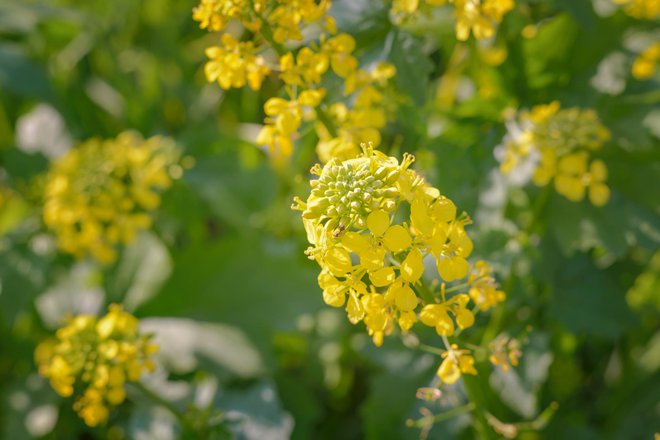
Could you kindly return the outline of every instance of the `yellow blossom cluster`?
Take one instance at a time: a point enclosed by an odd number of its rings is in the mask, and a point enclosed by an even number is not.
[[[160,205],[160,191],[170,186],[173,178],[180,176],[182,168],[174,163],[178,160],[177,150],[170,140],[157,136],[145,140],[133,132],[126,132],[111,140],[91,139],[73,149],[53,163],[47,177],[43,215],[44,224],[56,233],[59,249],[80,258],[88,255],[103,263],[111,263],[116,257],[116,243],[131,243],[138,230],[149,228],[152,221],[151,212]]]
[[[205,74],[209,82],[216,82],[225,90],[232,88],[242,88],[247,83],[252,90],[259,90],[264,78],[270,73],[270,69],[266,66],[263,57],[255,55],[255,48],[252,42],[241,42],[237,40],[230,34],[223,34],[221,38],[221,46],[213,46],[206,49],[206,54],[209,60],[205,66]]]
[[[457,40],[466,41],[472,33],[477,40],[490,38],[495,35],[496,27],[502,20],[505,14],[512,10],[515,5],[514,0],[393,0],[391,9],[391,13],[397,21],[403,21],[411,19],[421,12],[428,13],[432,8],[448,4],[453,6],[456,19],[455,31]]]
[[[660,0],[613,0],[613,3],[622,6],[625,13],[630,16],[637,19],[643,19],[652,20],[660,16]]]
[[[529,112],[521,112],[517,121],[509,121],[509,132],[505,137],[500,149],[500,170],[505,174],[509,174],[523,162],[532,161],[534,168],[532,179],[537,186],[546,186],[552,181],[557,192],[572,201],[579,202],[588,194],[589,201],[596,206],[603,206],[609,200],[610,190],[606,184],[607,168],[604,162],[598,159],[591,160],[590,155],[601,148],[610,137],[610,133],[593,110],[576,108],[561,109],[559,102],[555,101],[549,104],[536,106]]]
[[[660,61],[660,42],[656,42],[647,47],[635,60],[632,67],[632,76],[639,80],[648,80],[653,76],[657,68],[658,61]],[[660,6],[660,1],[658,3]]]
[[[215,31],[222,31],[230,20],[236,20],[253,33],[247,41],[240,41],[226,33],[221,36],[219,46],[209,47],[206,52],[209,59],[204,69],[208,82],[218,82],[223,89],[244,87],[247,83],[254,90],[260,89],[265,77],[276,71],[284,86],[282,96],[269,98],[264,104],[265,124],[256,137],[256,144],[263,145],[275,164],[283,164],[293,153],[295,140],[299,137],[302,123],[306,121],[313,125],[319,140],[316,151],[324,163],[333,157],[348,158],[358,155],[360,142],[380,143],[379,131],[387,124],[383,93],[388,81],[396,72],[392,65],[381,63],[367,69],[361,68],[354,54],[356,43],[350,35],[337,33],[335,21],[328,13],[331,1],[297,0],[228,1],[216,0],[204,0],[193,10],[193,18],[200,22],[200,27]],[[323,85],[325,75],[331,73],[345,81],[344,93],[337,97],[330,97]],[[302,30],[313,24],[317,26],[318,39],[293,50],[284,49],[283,44],[303,40]],[[270,49],[277,54],[278,59],[267,59],[264,54]]]
[[[138,319],[123,310],[120,305],[113,304],[106,315],[101,318],[89,315],[78,315],[57,331],[55,339],[43,342],[36,348],[35,357],[41,375],[48,378],[54,390],[64,398],[77,394],[73,407],[88,426],[96,426],[108,420],[110,407],[119,405],[125,400],[126,394],[124,384],[129,381],[137,382],[144,371],[154,371],[155,365],[149,357],[157,351],[157,347],[149,341],[150,337],[139,333],[138,327],[139,323]]]
[[[505,372],[509,370],[511,366],[517,366],[520,358],[522,354],[521,349],[521,344],[518,339],[512,338],[505,334],[501,334],[489,344],[491,353],[489,356],[489,360],[493,365],[498,366]]]
[[[364,322],[375,344],[380,347],[384,336],[392,333],[397,325],[404,332],[408,332],[417,321],[435,329],[438,334],[445,338],[472,326],[475,320],[473,311],[468,307],[471,300],[483,311],[505,298],[498,289],[485,262],[478,263],[472,271],[467,260],[474,246],[464,228],[471,222],[466,214],[457,215],[456,205],[409,167],[414,161],[413,155],[405,155],[402,163],[363,144],[363,153],[356,158],[344,160],[333,158],[323,167],[317,165],[310,171],[319,177],[311,181],[312,192],[306,201],[296,198],[293,208],[301,211],[310,246],[305,253],[322,267],[318,279],[326,304],[335,307],[345,307],[349,320],[353,323]],[[441,367],[443,380],[449,384],[458,372],[473,373],[471,356],[464,350],[455,350],[448,345],[448,355]],[[433,292],[424,281],[423,276],[433,277],[425,262],[431,262],[443,281],[439,292]],[[446,288],[447,284],[468,277],[462,285]],[[469,294],[459,292],[461,288],[469,289]]]

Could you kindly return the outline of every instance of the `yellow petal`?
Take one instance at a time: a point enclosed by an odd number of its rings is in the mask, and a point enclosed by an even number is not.
[[[449,199],[443,196],[442,196],[432,205],[431,212],[432,214],[437,221],[450,222],[454,220],[456,216],[456,207],[453,202]]]
[[[459,328],[463,329],[471,327],[474,323],[475,319],[474,314],[469,310],[465,308],[458,308],[456,311],[456,322]]]
[[[347,249],[359,255],[369,252],[371,250],[371,246],[368,239],[364,236],[352,231],[348,231],[342,236],[341,242]]]
[[[406,284],[401,287],[396,289],[394,293],[395,303],[397,308],[402,311],[405,312],[411,311],[415,309],[418,303],[418,299],[413,290]]]
[[[458,367],[450,355],[444,359],[437,371],[437,376],[445,383],[449,384],[453,384],[461,377],[461,373]]]
[[[437,268],[440,275],[446,282],[449,282],[460,279],[466,276],[469,268],[468,262],[465,258],[458,256],[452,257],[443,257],[437,261]]]
[[[590,200],[593,205],[598,207],[603,206],[607,203],[610,197],[610,191],[607,185],[599,183],[595,183],[590,185],[588,194]]]
[[[408,248],[412,244],[412,240],[410,235],[407,229],[400,225],[395,225],[387,229],[383,238],[383,242],[387,248],[391,251],[395,253],[400,252]]]
[[[324,258],[324,261],[333,275],[342,277],[352,270],[352,265],[349,252],[342,248],[334,247],[327,252]]]
[[[581,180],[581,179],[562,174],[557,176],[555,179],[555,188],[557,192],[574,202],[580,202],[584,197],[585,191],[585,187]]]
[[[356,294],[352,292],[349,297],[348,302],[346,309],[348,316],[350,322],[354,324],[362,320],[365,314],[364,308],[361,302],[357,298]]]
[[[383,268],[369,274],[369,277],[373,285],[377,287],[382,287],[387,286],[394,282],[396,278],[393,268],[389,266]]]
[[[401,312],[398,322],[401,329],[405,332],[409,331],[417,320],[415,313],[410,311],[408,312]]]
[[[371,212],[367,218],[367,226],[374,235],[378,237],[383,235],[388,228],[390,223],[389,215],[384,211],[379,210]]]
[[[592,179],[598,182],[602,182],[606,180],[608,175],[607,168],[603,161],[599,160],[594,160],[591,164],[590,168],[590,172]]]
[[[417,199],[412,202],[411,207],[411,222],[416,234],[430,235],[433,228],[434,223],[428,212],[428,208],[423,200]]]
[[[326,304],[335,307],[342,307],[345,302],[345,296],[346,298],[345,292],[341,292],[336,290],[335,291],[329,290],[323,290],[323,299]]]
[[[577,153],[569,154],[561,158],[558,163],[558,169],[560,173],[566,174],[581,175],[587,172],[587,163],[588,157],[586,152],[579,152]]]
[[[421,252],[418,248],[413,248],[408,255],[401,265],[400,272],[401,270],[401,277],[405,280],[411,283],[415,283],[420,278],[423,273],[424,269],[423,256]]]

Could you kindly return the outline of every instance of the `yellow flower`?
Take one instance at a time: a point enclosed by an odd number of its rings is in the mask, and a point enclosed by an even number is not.
[[[654,19],[660,15],[660,1],[656,0],[613,0],[613,3],[624,6],[624,12],[632,17],[639,19]]]
[[[408,20],[416,15],[420,9],[427,12],[430,7],[440,6],[449,3],[453,5],[456,17],[456,38],[461,41],[466,41],[471,33],[478,39],[491,38],[494,34],[496,24],[501,22],[505,14],[514,8],[514,0],[393,0],[391,11],[396,21],[403,21]]]
[[[240,42],[231,35],[226,33],[221,36],[221,46],[214,46],[206,49],[206,54],[209,59],[204,68],[206,77],[209,82],[217,82],[225,90],[232,88],[242,88],[247,83],[252,90],[259,90],[265,76],[269,74],[270,70],[265,64],[263,57],[254,55],[255,49],[252,41]]]
[[[498,366],[505,372],[509,370],[511,366],[517,366],[522,355],[520,347],[520,342],[514,338],[509,338],[507,334],[502,334],[490,343],[489,346],[491,353],[489,356],[489,360],[493,365]]]
[[[280,57],[280,64],[281,72],[280,77],[286,84],[299,86],[317,84],[321,82],[321,77],[327,70],[329,65],[327,55],[320,53],[316,53],[311,49],[307,47],[303,47],[298,53],[295,59],[291,51]]]
[[[609,200],[609,190],[605,183],[607,176],[607,168],[601,160],[594,160],[588,173],[587,166],[591,152],[600,149],[610,137],[609,131],[602,124],[594,110],[574,108],[561,109],[557,101],[546,105],[535,106],[530,112],[521,112],[518,123],[510,122],[512,129],[503,141],[500,170],[506,174],[512,172],[524,158],[530,157],[535,160],[532,181],[538,186],[545,186],[554,180],[555,189],[570,200],[577,201],[582,200],[587,189],[592,203],[597,206],[603,206]]]
[[[358,63],[356,58],[352,54],[355,48],[355,41],[353,37],[347,34],[339,34],[322,43],[321,51],[329,58],[332,70],[341,78],[346,78],[357,69]]]
[[[326,14],[331,5],[330,0],[322,0],[317,3],[315,0],[277,0],[275,9],[266,16],[266,20],[274,28],[273,33],[273,37],[277,43],[284,43],[288,40],[292,40],[301,41],[303,37],[301,30],[301,26],[317,23],[319,23],[333,34],[335,29],[335,24],[333,19],[329,18]]]
[[[73,396],[75,384],[79,384],[85,391],[75,401],[74,408],[88,426],[96,426],[106,421],[109,413],[108,407],[121,404],[125,398],[124,383],[128,380],[136,382],[144,371],[153,371],[154,365],[149,357],[157,351],[156,346],[149,341],[150,337],[138,334],[138,319],[123,310],[121,306],[113,304],[106,315],[101,319],[88,315],[80,315],[74,318],[65,326],[57,330],[55,340],[48,340],[38,345],[34,358],[39,365],[39,373],[49,379],[52,387],[61,396],[66,397]]]
[[[326,304],[335,307],[345,307],[350,323],[363,322],[377,347],[398,325],[403,332],[409,331],[418,319],[415,312],[419,305],[423,305],[419,318],[424,324],[435,327],[439,335],[453,335],[456,326],[462,330],[474,325],[474,313],[467,307],[471,297],[466,294],[457,294],[446,300],[444,282],[442,286],[442,303],[425,303],[421,294],[429,294],[422,285],[425,268],[424,257],[434,258],[441,275],[447,282],[467,276],[468,270],[467,258],[472,250],[472,243],[464,229],[470,220],[464,213],[457,219],[455,205],[410,168],[415,158],[406,154],[402,162],[374,150],[371,146],[363,145],[363,153],[358,157],[341,161],[333,157],[325,166],[315,165],[310,172],[319,178],[311,181],[311,193],[306,201],[296,198],[293,208],[301,211],[310,246],[305,253],[322,267],[318,280]],[[488,281],[481,274],[478,280],[469,281],[479,288],[494,284],[494,280]]]
[[[292,139],[296,134],[303,120],[312,113],[309,109],[317,107],[325,96],[325,89],[310,90],[303,90],[297,97],[289,100],[277,97],[268,99],[263,107],[267,116],[266,123],[259,132],[256,139],[257,144],[266,145],[273,161],[277,164],[283,163],[293,152],[293,143]]]
[[[201,0],[199,5],[193,9],[193,19],[199,22],[200,29],[207,29],[210,31],[222,31],[230,20],[238,20],[248,29],[256,33],[260,26],[260,21],[254,12],[262,12],[265,8],[266,4],[266,0]]]
[[[498,290],[498,286],[495,280],[492,276],[492,269],[488,263],[482,260],[476,262],[474,269],[473,268],[468,281],[471,286],[469,291],[469,295],[472,300],[481,310],[485,311],[505,300],[506,296],[505,292]]]
[[[588,170],[587,167],[588,156],[586,152],[579,152],[562,157],[559,161],[557,168],[557,175],[555,178],[555,187],[558,192],[573,201],[581,201],[584,197],[586,189],[591,203],[597,206],[603,206],[609,200],[610,194],[609,188],[604,183],[607,177],[607,169],[604,163],[599,160],[592,161]]]
[[[461,374],[467,374],[476,375],[477,371],[474,367],[474,358],[470,355],[468,350],[463,349],[459,350],[456,344],[452,344],[451,349],[448,351],[442,354],[443,360],[437,371],[437,375],[443,383],[450,384],[454,384],[461,376]]]
[[[430,327],[434,327],[439,336],[452,336],[455,330],[454,321],[451,317],[450,313],[455,316],[456,324],[461,329],[470,328],[474,323],[474,315],[467,307],[470,298],[464,294],[459,294],[440,304],[429,304],[424,307],[420,314],[420,319],[422,323]]]
[[[44,223],[56,234],[59,249],[80,258],[90,255],[102,263],[112,262],[116,256],[115,244],[132,242],[137,231],[148,228],[151,224],[151,213],[160,203],[160,192],[171,185],[173,177],[180,175],[180,168],[176,163],[178,156],[177,150],[171,141],[161,137],[154,137],[144,140],[136,133],[126,132],[111,140],[92,139],[71,150],[52,164],[46,183],[43,215]]]
[[[632,73],[635,78],[639,80],[646,80],[651,78],[654,74],[656,70],[657,64],[660,59],[660,42],[657,42],[645,49],[634,62],[632,68]],[[660,4],[659,0],[657,4]]]

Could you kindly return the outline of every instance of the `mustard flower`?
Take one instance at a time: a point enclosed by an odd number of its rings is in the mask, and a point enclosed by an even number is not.
[[[179,154],[171,140],[157,136],[144,140],[136,133],[126,132],[111,140],[92,139],[71,150],[52,164],[46,182],[43,218],[45,225],[54,232],[60,249],[79,258],[89,255],[102,263],[111,263],[116,257],[116,243],[132,243],[137,231],[148,228],[152,221],[151,212],[160,205],[160,192],[172,185],[172,179],[180,176],[181,168],[177,163]]]
[[[209,82],[216,82],[225,90],[232,88],[241,88],[248,84],[251,89],[259,90],[265,76],[269,74],[270,70],[265,64],[265,60],[259,55],[254,55],[255,49],[252,41],[240,42],[231,35],[226,33],[221,36],[221,46],[214,46],[206,49],[206,54],[209,59],[204,68],[206,77]]]
[[[651,20],[657,18],[660,14],[660,0],[612,0],[615,4],[623,6],[623,9],[626,14],[634,18]]]
[[[660,60],[660,42],[656,42],[645,49],[635,60],[632,67],[632,76],[639,80],[648,80],[653,76],[656,70],[658,61]],[[660,6],[660,1],[658,3]]]
[[[517,121],[509,121],[507,125],[509,130],[496,152],[500,161],[500,169],[503,174],[509,174],[529,163],[533,164],[532,181],[538,186],[544,186],[554,181],[554,186],[558,193],[573,201],[581,201],[587,192],[592,205],[599,206],[606,204],[610,196],[610,191],[606,184],[607,168],[602,160],[593,160],[589,166],[590,157],[595,151],[599,150],[610,137],[609,131],[602,124],[593,110],[575,108],[561,109],[558,101],[549,104],[537,106],[528,112],[521,112]]]
[[[78,389],[83,391],[76,398],[73,408],[88,426],[96,426],[105,422],[108,418],[110,407],[119,405],[125,400],[126,394],[124,387],[125,382],[138,381],[143,372],[155,370],[155,365],[151,359],[158,347],[150,342],[150,336],[140,334],[138,327],[139,323],[138,319],[123,310],[120,305],[113,304],[106,315],[100,319],[90,315],[78,315],[57,331],[54,339],[42,342],[36,349],[35,359],[39,367],[40,374],[49,379],[52,387],[62,397],[72,397]]]
[[[447,283],[466,277],[469,271],[468,259],[473,247],[464,227],[470,223],[466,214],[457,216],[455,205],[410,168],[415,158],[406,154],[402,162],[374,150],[371,146],[363,145],[363,154],[348,160],[331,159],[325,166],[316,165],[311,172],[319,177],[311,182],[312,191],[306,201],[296,198],[293,208],[300,210],[311,247],[307,251],[308,256],[320,265],[319,285],[323,291],[323,300],[332,307],[345,307],[349,320],[353,323],[364,322],[376,345],[380,345],[385,335],[392,333],[397,326],[406,333],[418,321],[433,327],[443,336],[452,336],[456,327],[463,329],[473,326],[474,316],[468,305],[472,297],[462,292],[446,298],[443,286],[441,302],[427,304],[421,295],[422,278],[426,271],[424,261],[426,257],[433,258],[438,274]]]

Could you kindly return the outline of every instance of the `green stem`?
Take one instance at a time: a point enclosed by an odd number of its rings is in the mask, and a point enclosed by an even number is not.
[[[425,344],[419,344],[418,347],[420,350],[425,351],[429,353],[439,355],[443,355],[446,351],[439,348],[435,347]]]
[[[424,428],[424,427],[435,424],[472,411],[476,408],[474,402],[470,402],[465,405],[455,407],[447,411],[443,412],[431,417],[430,416],[424,417],[416,420],[408,419],[405,424],[410,427]]]

